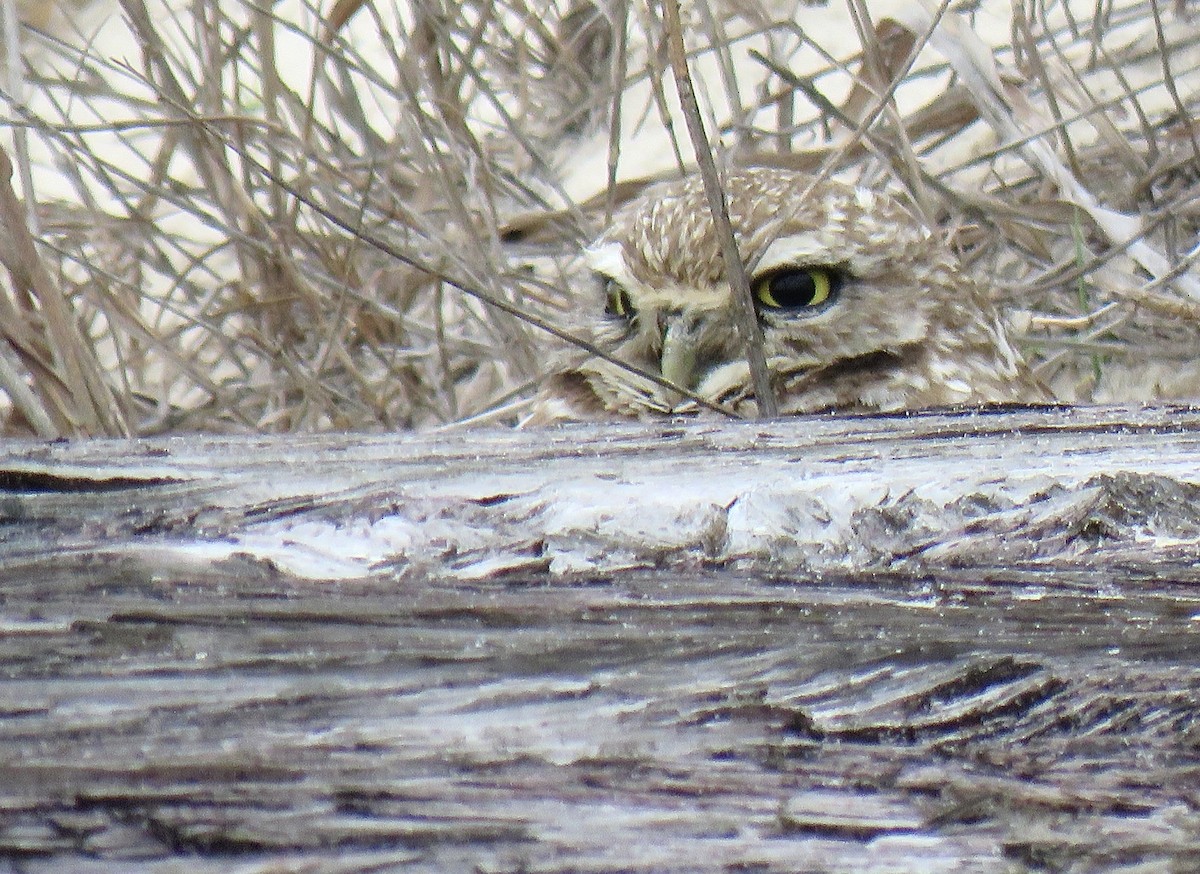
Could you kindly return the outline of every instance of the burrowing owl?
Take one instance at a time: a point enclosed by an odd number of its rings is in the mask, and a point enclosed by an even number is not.
[[[791,414],[834,409],[868,411],[978,403],[1046,400],[1015,348],[985,291],[963,270],[946,244],[893,198],[877,192],[781,170],[753,169],[731,172],[723,182],[732,224],[747,269],[764,338],[764,352],[781,412]],[[738,415],[754,415],[756,406],[743,346],[734,326],[732,297],[701,180],[694,176],[653,189],[632,204],[584,255],[595,277],[593,324],[586,331],[591,342],[620,361],[664,378],[679,388]],[[545,382],[530,420],[536,423],[616,417],[650,417],[697,411],[696,401],[598,357],[564,367]]]

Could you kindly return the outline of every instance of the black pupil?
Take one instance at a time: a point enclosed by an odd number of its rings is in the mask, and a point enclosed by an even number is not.
[[[797,271],[781,272],[769,280],[769,289],[772,296],[779,306],[783,308],[801,308],[809,305],[816,294],[816,285],[810,271]]]

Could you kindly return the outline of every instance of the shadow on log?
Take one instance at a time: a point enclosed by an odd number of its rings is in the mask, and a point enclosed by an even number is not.
[[[193,438],[138,442],[10,444],[0,450],[0,666],[0,859],[13,871],[459,871],[1009,871],[1188,870],[1200,856],[1200,416],[1188,409],[1080,409],[635,426],[385,437]]]

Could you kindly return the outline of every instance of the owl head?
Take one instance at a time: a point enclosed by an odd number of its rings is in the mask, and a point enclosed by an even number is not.
[[[828,409],[891,410],[908,407],[1021,399],[1032,382],[978,282],[965,275],[948,247],[897,200],[881,192],[783,170],[749,169],[729,173],[723,185],[735,238],[748,275],[764,343],[763,349],[781,412],[794,413]],[[670,388],[609,360],[593,359],[558,373],[542,395],[569,412],[552,418],[643,417],[696,411],[696,398],[740,416],[754,413],[755,403],[744,344],[735,326],[734,301],[701,178],[694,176],[650,190],[627,208],[583,254],[591,275],[584,305],[590,310],[589,339],[619,362],[666,380]]]

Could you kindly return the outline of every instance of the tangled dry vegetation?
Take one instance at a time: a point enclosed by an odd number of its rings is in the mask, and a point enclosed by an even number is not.
[[[120,9],[91,7],[92,20],[111,19],[96,33],[77,7],[58,7],[56,36],[27,26],[20,33],[25,64],[8,64],[11,183],[0,183],[0,377],[6,433],[63,436],[214,430],[404,429],[471,421],[514,421],[555,354],[571,355],[573,255],[651,177],[675,174],[693,160],[667,65],[661,4],[612,0],[414,0],[401,8],[342,0],[332,7],[120,0]],[[1195,271],[1200,135],[1194,124],[1200,30],[1181,3],[964,4],[921,11],[916,3],[825,2],[723,1],[684,5],[683,29],[703,114],[719,163],[785,165],[900,190],[929,223],[944,229],[972,268],[990,276],[1043,379],[1067,402],[1199,396],[1200,275]]]

